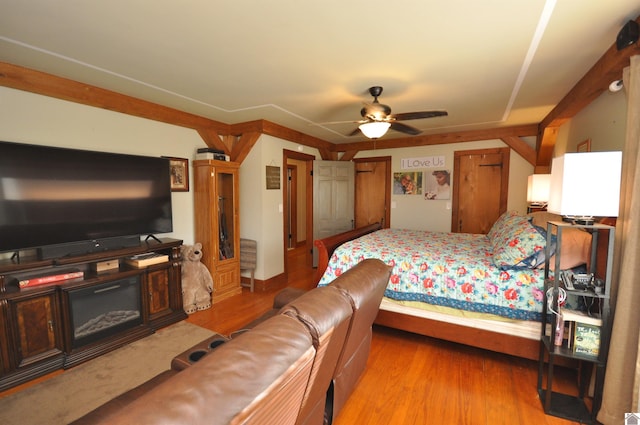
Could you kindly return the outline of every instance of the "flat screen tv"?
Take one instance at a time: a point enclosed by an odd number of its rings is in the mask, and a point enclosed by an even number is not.
[[[120,240],[140,242],[140,235],[153,235],[172,231],[172,214],[169,161],[165,158],[151,157],[80,150],[7,142],[0,142],[0,252],[13,251],[63,244],[77,245],[79,251],[87,251],[87,246],[95,246],[97,250],[116,248]],[[76,252],[61,250],[62,255],[72,255]],[[101,243],[107,239],[111,243]]]

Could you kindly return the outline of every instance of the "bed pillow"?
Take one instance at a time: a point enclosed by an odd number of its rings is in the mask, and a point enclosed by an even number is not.
[[[510,219],[515,216],[520,216],[519,212],[512,210],[510,210],[503,213],[496,221],[488,232],[487,237],[491,240],[495,238],[497,234],[503,232],[505,228],[510,225]]]
[[[529,220],[527,216],[514,215],[507,218],[499,229],[495,232],[490,240],[493,251],[493,260],[495,265],[503,269],[516,268],[533,268],[537,267],[544,262],[544,252],[546,244],[546,234],[540,227],[536,228]]]
[[[589,263],[590,259],[591,239],[591,235],[583,229],[579,228],[565,228],[562,233],[561,250],[560,249],[561,256],[560,269],[563,270],[572,268]],[[537,212],[529,214],[533,224],[547,229],[547,221],[562,221],[562,217],[558,215],[547,212]],[[550,258],[550,268],[552,271],[555,267],[555,255]],[[557,228],[553,227],[554,235]]]
[[[546,228],[540,226],[532,225],[543,238],[545,242],[542,249],[538,250],[536,253],[525,259],[519,264],[520,267],[535,268],[544,267],[545,263],[546,255],[546,247],[547,233]],[[556,246],[556,237],[554,233],[551,236],[551,250],[550,248],[551,257],[552,259],[555,252]]]

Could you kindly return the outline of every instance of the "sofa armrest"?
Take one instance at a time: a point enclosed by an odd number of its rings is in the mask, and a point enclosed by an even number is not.
[[[308,291],[296,288],[286,288],[277,293],[273,302],[273,308],[249,323],[229,334],[229,337],[233,339],[244,333],[270,318],[278,314],[282,308]]]
[[[288,304],[302,295],[308,291],[302,289],[296,288],[286,288],[277,293],[274,299],[273,304],[273,308],[278,310]]]

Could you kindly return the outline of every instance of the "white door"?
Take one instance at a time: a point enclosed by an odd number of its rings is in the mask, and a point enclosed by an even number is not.
[[[320,239],[352,229],[354,225],[354,164],[350,161],[313,161],[313,240]],[[317,251],[314,245],[313,252],[313,266],[317,268]]]

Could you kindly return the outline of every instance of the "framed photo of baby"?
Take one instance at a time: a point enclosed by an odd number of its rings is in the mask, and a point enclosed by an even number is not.
[[[395,172],[393,175],[393,195],[421,195],[423,187],[423,172]]]
[[[447,200],[451,198],[450,189],[450,170],[440,169],[427,173],[426,177],[424,198],[427,200]]]

